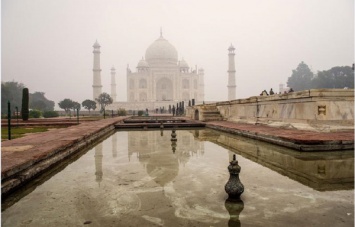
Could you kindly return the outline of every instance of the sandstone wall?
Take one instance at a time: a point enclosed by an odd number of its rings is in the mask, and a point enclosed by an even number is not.
[[[218,109],[224,120],[235,122],[254,124],[265,124],[276,127],[287,127],[301,129],[321,131],[331,131],[338,130],[353,129],[354,121],[354,89],[313,89],[285,94],[277,94],[269,96],[257,96],[244,99],[240,99],[224,102],[220,102],[204,105],[198,105],[187,109],[187,116],[195,120],[198,115],[200,120],[204,121],[203,116],[203,112],[207,109]]]

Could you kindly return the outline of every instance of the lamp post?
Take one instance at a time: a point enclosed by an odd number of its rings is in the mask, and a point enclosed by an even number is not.
[[[18,107],[17,106],[15,107],[16,111],[16,115],[17,123],[17,128],[18,126],[18,115],[19,111],[18,113]]]
[[[8,139],[11,140],[11,114],[10,103],[8,100]]]
[[[79,124],[79,108],[77,108],[77,124]]]

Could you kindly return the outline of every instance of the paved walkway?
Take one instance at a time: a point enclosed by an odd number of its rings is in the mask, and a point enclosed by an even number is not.
[[[225,121],[212,121],[207,123],[205,126],[227,132],[265,141],[276,144],[300,150],[308,151],[346,149],[354,149],[354,131],[326,132],[317,132],[292,129],[285,129],[261,125],[244,124]]]

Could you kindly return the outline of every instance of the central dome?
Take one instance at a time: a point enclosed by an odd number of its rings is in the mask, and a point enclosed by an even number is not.
[[[146,51],[145,58],[146,60],[149,64],[155,62],[167,62],[171,63],[176,64],[178,60],[178,55],[177,51],[173,45],[172,45],[165,39],[161,36],[160,38],[155,41],[150,45]]]

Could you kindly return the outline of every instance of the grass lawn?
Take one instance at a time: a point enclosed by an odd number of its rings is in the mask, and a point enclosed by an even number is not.
[[[12,127],[11,130],[11,139],[19,138],[24,136],[24,134],[29,133],[36,133],[43,132],[47,131],[52,128],[60,128],[58,127],[44,127],[40,126],[42,127]],[[4,140],[8,139],[8,128],[6,127],[1,127],[1,139]]]

